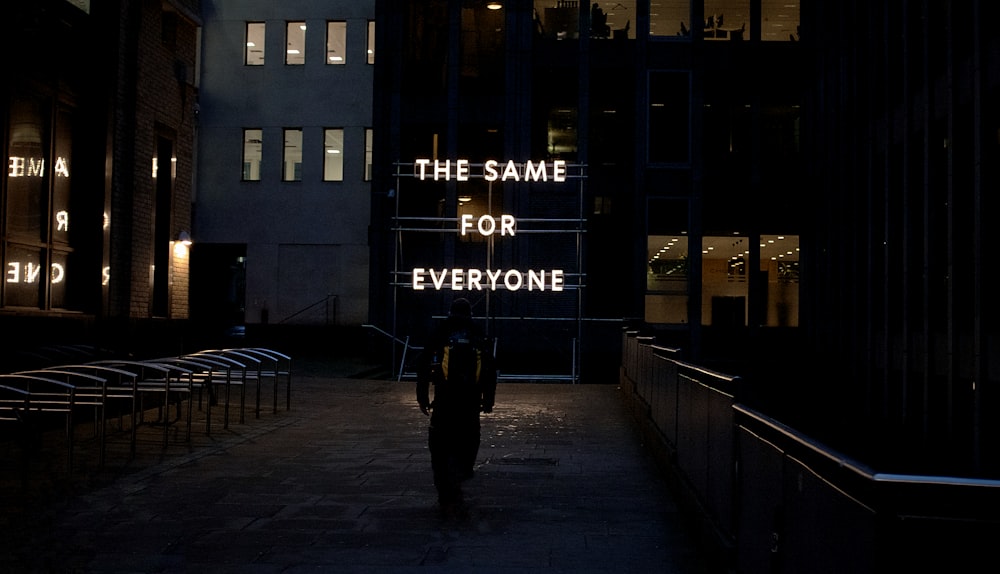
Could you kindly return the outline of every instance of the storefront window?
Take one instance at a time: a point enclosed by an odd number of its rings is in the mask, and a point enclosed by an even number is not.
[[[3,224],[7,239],[4,251],[4,276],[0,286],[3,307],[56,308],[76,308],[67,300],[66,283],[74,275],[82,276],[79,270],[70,267],[79,223],[73,219],[72,167],[73,112],[68,108],[59,108],[52,117],[52,106],[44,99],[25,95],[12,97],[9,120],[10,130],[7,163],[7,207]],[[49,141],[55,141],[50,150]]]
[[[48,165],[48,109],[44,104],[32,99],[15,97],[12,102],[10,116],[10,137],[8,162],[6,228],[8,236],[35,242],[43,239],[43,214],[46,209]]]

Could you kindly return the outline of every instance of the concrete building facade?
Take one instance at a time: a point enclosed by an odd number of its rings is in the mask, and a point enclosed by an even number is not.
[[[368,231],[370,193],[372,90],[374,62],[374,4],[370,2],[322,2],[299,0],[288,2],[211,0],[203,3],[204,31],[198,141],[198,189],[195,197],[192,310],[218,330],[237,325],[357,326],[368,321]]]

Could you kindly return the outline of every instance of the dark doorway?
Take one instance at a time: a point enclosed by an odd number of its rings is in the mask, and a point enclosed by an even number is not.
[[[199,329],[206,339],[203,344],[208,347],[215,346],[226,340],[242,335],[245,320],[246,244],[201,244],[195,243],[191,255],[190,303],[192,320],[204,328]]]

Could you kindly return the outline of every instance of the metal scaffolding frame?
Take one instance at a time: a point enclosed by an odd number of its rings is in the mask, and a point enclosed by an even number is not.
[[[575,271],[564,274],[563,291],[576,291],[575,317],[556,317],[495,315],[491,299],[494,295],[492,288],[481,289],[485,293],[489,314],[485,319],[494,325],[499,321],[542,321],[547,322],[574,321],[576,335],[570,342],[571,365],[566,373],[549,374],[537,373],[499,373],[500,380],[518,380],[579,382],[580,352],[583,333],[583,297],[586,275],[583,265],[583,242],[585,234],[584,197],[586,176],[586,164],[566,164],[565,182],[577,184],[577,213],[575,218],[516,218],[518,224],[530,224],[528,229],[517,228],[516,234],[575,234]],[[402,279],[410,272],[401,269],[403,233],[460,233],[458,212],[454,217],[416,217],[400,215],[400,201],[403,191],[403,180],[416,177],[415,162],[408,163],[396,162],[394,166],[396,185],[392,195],[395,201],[392,230],[393,236],[393,265],[390,286],[392,290],[392,323],[390,337],[396,342],[405,341],[398,373],[398,379],[414,375],[404,372],[408,352],[421,349],[410,344],[410,336],[401,337],[398,331],[399,305],[399,293],[401,289],[412,289],[412,282]],[[496,255],[495,233],[486,237],[486,269],[491,269]],[[485,163],[468,163],[469,170],[468,179],[486,179],[483,170]],[[493,181],[487,181],[489,215],[493,215]],[[454,228],[445,227],[446,223],[455,223]]]

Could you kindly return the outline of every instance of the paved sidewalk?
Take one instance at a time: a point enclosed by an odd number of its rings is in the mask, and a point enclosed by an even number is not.
[[[426,442],[427,420],[416,407],[412,383],[344,378],[335,368],[294,365],[292,408],[273,414],[268,407],[257,420],[250,411],[245,422],[222,429],[221,409],[215,409],[211,437],[204,433],[204,412],[196,413],[190,445],[183,442],[183,425],[173,426],[169,448],[161,448],[162,428],[142,427],[137,459],[128,463],[125,433],[111,435],[106,469],[94,469],[93,445],[81,440],[73,482],[43,480],[45,472],[57,473],[61,458],[45,454],[31,463],[31,487],[19,496],[9,476],[4,481],[1,572],[205,572],[220,573],[379,572],[530,572],[701,573],[708,572],[652,459],[644,453],[615,386],[500,383],[494,414],[483,416],[483,437],[476,477],[464,485],[470,511],[468,518],[442,518],[437,509]]]

